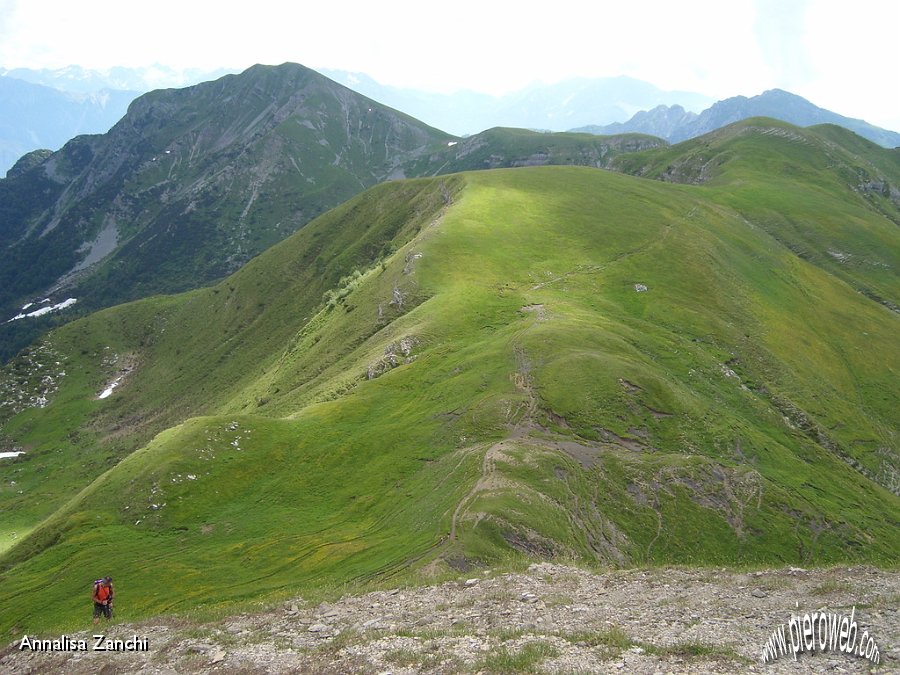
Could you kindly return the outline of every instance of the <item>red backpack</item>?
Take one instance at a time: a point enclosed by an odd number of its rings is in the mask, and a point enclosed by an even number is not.
[[[97,599],[100,602],[111,600],[113,592],[112,590],[112,586],[104,586],[106,579],[99,579],[94,582],[92,597]]]

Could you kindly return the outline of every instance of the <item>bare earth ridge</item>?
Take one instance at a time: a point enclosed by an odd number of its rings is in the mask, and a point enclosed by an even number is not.
[[[663,568],[598,572],[541,562],[522,573],[483,572],[471,578],[434,585],[373,592],[315,605],[296,598],[265,613],[237,615],[205,624],[168,616],[144,623],[112,625],[105,631],[108,638],[147,638],[149,651],[125,653],[82,651],[60,653],[21,651],[18,640],[0,651],[0,673],[314,673],[472,673],[535,672],[560,673],[787,673],[900,672],[900,573],[861,567],[802,570],[797,568],[748,572],[713,569]],[[880,664],[836,650],[780,656],[772,663],[762,663],[762,650],[773,631],[796,615],[821,611],[850,616],[852,610],[860,635],[866,630],[878,646]],[[86,640],[91,649],[91,630],[68,636]]]

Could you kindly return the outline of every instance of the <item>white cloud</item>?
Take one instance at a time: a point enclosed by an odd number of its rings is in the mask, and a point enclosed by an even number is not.
[[[787,2],[783,0],[756,0],[756,15],[754,25],[755,32],[764,60],[770,67],[774,84],[781,88],[790,89],[808,80],[810,73],[809,59],[803,44],[803,37],[806,32],[806,16],[807,4],[806,0]]]
[[[752,95],[776,86],[789,89],[835,111],[900,129],[895,80],[897,61],[894,35],[900,22],[897,0],[869,0],[863,8],[825,0],[690,0],[686,2],[600,3],[560,0],[548,4],[462,0],[453,3],[433,4],[403,0],[393,2],[287,3],[265,0],[236,4],[159,0],[151,4],[112,2],[108,0],[0,2],[0,66],[58,67],[74,63],[89,67],[134,66],[158,63],[180,67],[241,69],[255,63],[299,62],[309,66],[365,72],[383,83],[444,91],[467,88],[498,93],[520,88],[533,81],[552,82],[579,76],[631,75],[668,89],[694,90],[720,98],[738,94]]]
[[[897,83],[897,71],[900,64],[897,48],[897,33],[900,28],[900,4],[894,0],[883,2],[870,2],[857,7],[848,7],[844,2],[823,1],[811,2],[806,15],[806,31],[803,37],[803,42],[811,67],[811,78],[796,91],[822,106],[848,116],[862,118],[872,123],[900,131],[900,95]]]

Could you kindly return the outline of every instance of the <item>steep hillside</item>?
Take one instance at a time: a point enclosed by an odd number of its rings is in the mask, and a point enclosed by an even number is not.
[[[216,286],[178,296],[153,298],[106,310],[59,329],[3,371],[3,449],[23,453],[3,461],[0,627],[11,640],[27,629],[59,630],[82,615],[84,581],[109,572],[129,589],[124,619],[335,584],[397,581],[398,575],[475,567],[524,556],[570,558],[616,564],[818,564],[859,561],[894,564],[899,556],[897,314],[852,287],[863,281],[896,301],[898,234],[884,197],[869,198],[842,185],[842,168],[809,164],[794,128],[783,133],[735,134],[766,147],[773,163],[792,157],[792,179],[756,184],[755,202],[775,201],[782,221],[758,224],[741,212],[759,158],[732,159],[732,192],[719,183],[680,185],[585,168],[543,167],[478,172],[380,185],[326,214]],[[791,250],[795,231],[832,247],[855,241],[856,271]],[[833,152],[856,154],[852,139],[824,130]],[[892,154],[865,144],[871,166],[891,167]],[[827,214],[837,204],[845,232]]]
[[[751,118],[765,116],[803,127],[821,124],[834,124],[851,131],[885,148],[894,148],[900,146],[900,133],[875,126],[859,119],[849,118],[817,106],[797,95],[774,88],[752,97],[737,96],[719,101],[698,114],[686,111],[683,107],[677,105],[669,106],[661,105],[651,110],[637,112],[626,122],[599,126],[593,125],[572,129],[572,131],[602,134],[640,133],[658,136],[674,143],[704,135],[732,123]]]
[[[754,118],[666,149],[617,158],[611,165],[618,170],[664,181],[705,185],[711,198],[741,214],[750,225],[761,228],[802,259],[828,271],[858,291],[895,312],[900,311],[900,252],[896,244],[896,229],[900,222],[900,152],[885,150],[837,126],[828,125],[803,129],[771,119]],[[872,225],[872,214],[879,214],[881,226]]]

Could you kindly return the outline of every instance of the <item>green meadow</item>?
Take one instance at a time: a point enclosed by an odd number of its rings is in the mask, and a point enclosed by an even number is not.
[[[25,631],[54,631],[85,624],[91,580],[109,573],[118,581],[120,620],[214,608],[344,587],[403,583],[536,557],[606,565],[818,565],[862,562],[894,567],[900,557],[897,438],[898,377],[898,208],[889,196],[858,190],[859,169],[900,184],[897,155],[830,128],[806,130],[757,119],[679,146],[617,157],[619,173],[583,167],[548,167],[485,171],[381,184],[325,214],[218,285],[176,296],[158,296],[99,312],[56,330],[5,369],[0,442],[26,450],[19,458],[0,460],[0,630],[11,640]],[[42,360],[65,372],[45,407],[21,410],[12,401],[42,388]],[[120,375],[121,382],[107,399],[97,396]]]

